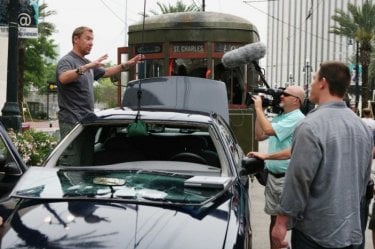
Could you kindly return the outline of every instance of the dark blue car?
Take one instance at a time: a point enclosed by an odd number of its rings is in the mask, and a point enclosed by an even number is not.
[[[221,82],[189,77],[164,77],[130,82],[125,93],[122,107],[102,111],[88,117],[76,126],[58,145],[49,156],[42,167],[31,167],[27,169],[1,127],[0,156],[0,184],[2,193],[0,214],[5,221],[0,228],[1,248],[158,248],[203,248],[251,248],[252,233],[250,221],[250,202],[248,194],[249,175],[264,164],[245,157],[228,124],[229,119],[225,84]]]

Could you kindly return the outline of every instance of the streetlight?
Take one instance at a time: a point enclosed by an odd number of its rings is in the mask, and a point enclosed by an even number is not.
[[[292,72],[290,72],[289,75],[289,85],[292,85],[293,83],[293,77],[294,79]]]
[[[8,32],[9,36],[8,41],[8,48],[7,83],[6,102],[2,110],[2,115],[1,120],[6,129],[12,128],[17,131],[21,130],[21,121],[20,110],[17,101],[17,86],[18,50],[18,23],[19,1],[13,1],[9,1],[9,5],[8,9],[9,13],[9,25]]]
[[[303,72],[305,72],[306,88],[306,97],[310,96],[309,95],[309,87],[311,79],[312,66],[311,68],[310,64],[309,59],[306,59],[305,65],[303,69]]]

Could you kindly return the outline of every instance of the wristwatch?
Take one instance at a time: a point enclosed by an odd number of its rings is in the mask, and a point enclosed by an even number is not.
[[[83,75],[82,68],[80,67],[78,67],[75,72],[79,75]]]

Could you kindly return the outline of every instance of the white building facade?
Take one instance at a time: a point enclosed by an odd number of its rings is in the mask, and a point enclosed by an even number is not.
[[[7,73],[8,45],[8,40],[7,36],[6,38],[0,36],[0,90],[0,117],[1,115],[1,111],[3,108],[6,101],[7,83]]]
[[[331,27],[336,24],[331,18],[335,13],[336,8],[348,13],[347,4],[352,3],[358,5],[362,5],[365,0],[275,0],[268,3],[267,61],[266,70],[266,77],[269,83],[273,87],[285,87],[292,84],[308,87],[311,82],[311,72],[315,72],[319,68],[319,64],[323,61],[330,60],[337,60],[350,64],[349,60],[355,57],[355,41],[342,36],[335,35],[329,32]]]

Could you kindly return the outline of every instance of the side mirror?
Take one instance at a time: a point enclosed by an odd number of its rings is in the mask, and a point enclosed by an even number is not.
[[[22,172],[19,167],[15,162],[9,162],[4,166],[4,170],[7,175],[13,176],[17,176],[22,175]]]
[[[242,160],[242,166],[241,175],[249,175],[254,174],[263,170],[265,166],[264,160],[259,159],[254,157],[244,157]]]
[[[0,172],[3,171],[4,167],[5,167],[6,159],[5,155],[0,152]]]
[[[0,152],[0,171],[1,173],[5,173],[7,175],[18,175],[22,174],[22,172],[16,163],[12,161],[8,163],[7,156]]]

